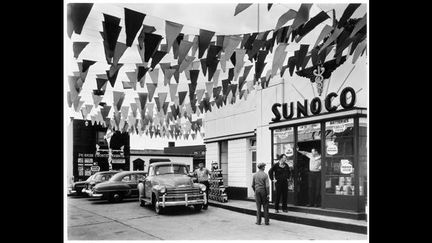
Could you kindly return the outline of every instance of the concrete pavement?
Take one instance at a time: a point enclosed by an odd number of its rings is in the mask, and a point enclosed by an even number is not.
[[[192,207],[188,208],[182,207],[168,208],[164,215],[158,215],[149,207],[140,207],[136,198],[128,199],[121,203],[112,204],[102,200],[68,197],[67,203],[68,209],[67,235],[69,240],[313,240],[367,240],[367,236],[363,234],[352,233],[274,220],[270,220],[270,225],[255,225],[255,216],[248,215],[210,206],[208,210],[204,210],[200,212],[195,212]]]

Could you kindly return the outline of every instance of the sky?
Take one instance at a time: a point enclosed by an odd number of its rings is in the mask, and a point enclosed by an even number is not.
[[[87,59],[100,61],[91,67],[83,87],[82,98],[87,103],[92,104],[91,91],[96,88],[96,82],[86,80],[94,80],[96,74],[104,73],[109,67],[105,61],[102,39],[98,31],[102,31],[103,12],[121,18],[120,26],[123,27],[118,41],[124,42],[126,37],[124,30],[124,7],[147,14],[144,20],[144,24],[156,26],[156,33],[165,36],[165,20],[176,22],[184,25],[182,33],[193,35],[198,34],[200,28],[215,31],[217,35],[240,34],[254,32],[258,30],[257,12],[259,7],[259,31],[274,29],[278,19],[281,15],[290,9],[298,10],[300,3],[277,3],[272,6],[271,10],[267,12],[267,3],[255,4],[234,17],[234,11],[237,3],[186,3],[169,3],[130,3],[126,4],[120,3],[95,3],[84,26],[81,35],[73,34],[72,39],[68,38],[65,30],[65,54],[66,76],[78,71],[77,61]],[[101,101],[112,104],[112,90],[123,91],[121,81],[129,81],[125,73],[135,69],[134,63],[140,63],[140,57],[136,48],[136,37],[133,46],[126,51],[120,61],[125,64],[118,76],[116,84],[113,89],[108,84],[105,98]],[[153,139],[145,136],[131,135],[130,144],[132,149],[161,149],[167,146],[169,141],[175,141],[171,139],[161,138]],[[336,17],[340,18],[347,4],[318,4],[313,5],[310,13],[311,17],[322,10],[328,11],[334,8],[336,12]],[[80,55],[79,60],[74,60],[71,47],[73,41],[86,41],[91,42]],[[182,139],[176,141],[176,146],[204,144],[200,135],[194,140],[190,139],[186,141]],[[134,102],[135,94],[132,90],[125,90],[126,95],[123,105]],[[364,4],[355,11],[352,17],[357,18],[363,17],[366,12],[366,5]],[[301,43],[314,42],[320,31],[306,35]],[[188,90],[187,82],[182,82],[183,74],[177,91]],[[73,111],[66,112],[65,117],[73,116],[77,118],[82,118],[81,114]],[[161,62],[173,62],[172,53],[169,53]],[[155,92],[170,92],[167,88],[161,87]],[[193,118],[204,118],[202,114]],[[198,80],[198,90],[200,87],[200,80]],[[136,90],[145,92],[144,88]],[[291,45],[293,51],[296,45]],[[290,20],[286,25],[292,24]],[[194,37],[189,37],[190,42]],[[163,76],[160,72],[159,79]],[[204,79],[207,77],[199,77]]]

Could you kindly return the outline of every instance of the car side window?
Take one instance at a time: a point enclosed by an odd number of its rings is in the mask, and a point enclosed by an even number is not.
[[[128,176],[124,176],[122,180],[122,182],[130,182],[131,180],[130,175],[126,175]]]
[[[144,180],[145,177],[143,176],[145,175],[139,174],[136,175],[136,180],[139,181],[140,180]]]

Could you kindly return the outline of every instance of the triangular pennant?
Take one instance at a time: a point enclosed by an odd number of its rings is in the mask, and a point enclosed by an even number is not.
[[[129,106],[122,106],[120,111],[122,115],[123,120],[124,119],[127,119],[129,111]]]
[[[173,48],[173,53],[174,59],[178,59],[179,51],[179,47],[180,43],[183,39],[184,38],[184,34],[182,33],[180,33],[177,37],[172,46]],[[168,49],[168,46],[167,47]]]
[[[266,57],[268,53],[267,51],[259,51],[257,61],[255,63],[255,76],[254,80],[256,81],[260,78],[266,64],[267,63],[264,63]]]
[[[207,66],[206,62],[206,58],[202,58],[201,60],[200,58],[201,68],[204,76],[206,76]]]
[[[71,107],[72,106],[72,102],[71,93],[69,90],[67,93],[67,101],[68,107]]]
[[[90,42],[73,42],[73,48],[74,58],[77,59],[82,51],[89,43]]]
[[[149,103],[148,102],[147,107],[148,114],[150,118],[153,117],[154,107],[155,104],[153,103]]]
[[[93,3],[68,3],[67,8],[67,33],[69,38],[71,38],[73,31],[77,34],[81,34],[84,24],[93,6]]]
[[[199,34],[198,45],[199,43],[199,53],[198,58],[201,58],[209,46],[210,44],[210,42],[215,33],[216,32],[209,31],[204,29],[200,29]]]
[[[339,19],[337,27],[339,28],[343,26],[347,23],[348,20],[356,10],[362,4],[356,3],[350,3],[345,9],[340,19]]]
[[[126,42],[127,47],[131,47],[134,40],[139,30],[140,29],[144,19],[147,15],[127,8],[124,9],[125,17],[125,22]]]
[[[238,5],[237,3],[237,7],[236,5],[234,16],[235,16],[246,9],[252,5],[252,3],[239,3]]]
[[[297,53],[296,60],[296,68],[299,69],[302,67],[305,58],[308,51],[309,45],[302,44],[301,43],[300,48]]]
[[[309,4],[302,3],[298,11],[291,27],[292,27],[293,30],[295,30],[300,26],[305,23],[309,20],[309,15],[310,9],[312,6],[312,4],[307,3]]]
[[[152,57],[151,67],[153,70],[156,66],[162,59],[167,53],[166,51],[161,51],[157,50]]]
[[[113,104],[115,108],[118,108],[115,110],[119,111],[123,102],[125,96],[125,92],[113,91]]]
[[[296,18],[297,12],[295,10],[289,9],[289,10],[279,17],[279,18],[275,27],[275,30],[277,30],[279,29],[289,21],[295,18]]]
[[[105,105],[106,106],[102,107],[100,111],[103,119],[104,120],[106,119],[108,115],[111,108],[111,106]]]
[[[80,109],[84,103],[84,101],[80,101],[80,98],[82,97],[78,97],[73,104],[74,108],[75,111],[78,112],[80,111]]]
[[[92,94],[92,98],[94,103],[93,103],[95,107],[97,107],[101,101],[103,97],[101,96],[96,95]]]
[[[309,20],[304,26],[299,29],[298,35],[302,37],[309,33],[312,30],[321,23],[327,19],[330,18],[326,12],[322,11],[316,15]],[[297,44],[300,40],[301,39],[296,39]]]
[[[209,97],[211,97],[213,92],[213,82],[205,82],[206,90],[207,93]]]
[[[179,47],[178,56],[178,64],[182,64],[183,61],[186,57],[193,44],[193,42],[185,41],[187,40],[182,40],[180,43]]]
[[[320,48],[319,53],[320,53],[324,50],[333,42],[337,39],[339,35],[343,32],[344,28],[343,27],[339,29],[334,29],[334,30],[330,37],[327,38],[326,42],[324,42],[324,43]]]
[[[86,73],[91,65],[95,64],[97,62],[95,61],[83,59],[82,62],[82,70],[79,71]]]
[[[136,118],[137,117],[137,113],[138,105],[137,103],[132,103],[130,104],[132,111],[133,118],[134,117]],[[139,102],[141,102],[140,100],[139,98]]]
[[[153,55],[156,51],[162,39],[162,36],[156,34],[146,33],[144,36],[144,44],[145,52],[144,50],[145,58],[144,62],[149,62],[149,60]]]
[[[169,102],[164,102],[162,107],[164,114],[167,114],[167,110],[169,105]]]
[[[272,66],[272,71],[271,69],[272,76],[275,76],[277,72],[278,69],[282,67],[284,61],[287,55],[287,53],[285,50],[288,45],[287,43],[280,43],[276,49],[274,53],[273,61]]]
[[[122,27],[119,26],[120,20],[121,19],[104,13],[103,32],[105,36],[105,42],[106,40],[110,51],[114,51],[116,46],[119,35],[122,28]]]
[[[113,60],[113,64],[116,66],[118,63],[120,59],[128,47],[126,44],[119,42],[118,41],[115,47]]]
[[[177,37],[180,33],[184,25],[180,24],[166,20],[165,23],[166,42],[167,46],[167,52],[169,52],[173,44]]]
[[[221,54],[220,63],[221,69],[225,74],[226,70],[226,64],[227,60],[225,58],[225,54]]]
[[[236,81],[239,74],[241,69],[244,65],[244,57],[246,53],[246,50],[244,49],[236,49],[235,52],[236,57],[235,72],[235,78],[234,78]]]
[[[152,71],[149,71],[149,74],[154,85],[155,84],[157,85],[158,83],[159,69],[155,68],[157,69],[153,69]]]
[[[157,85],[152,83],[148,83],[146,84],[148,93],[148,99],[149,97],[148,101],[151,102],[156,88],[157,86]]]
[[[110,75],[110,70],[108,70],[106,71],[108,78],[109,81],[111,85],[112,88],[113,86],[114,88],[115,84],[119,70],[121,68],[119,68],[112,74],[114,75]],[[119,64],[118,67],[121,67]]]
[[[195,98],[195,93],[196,87],[197,85],[193,83],[189,83],[191,84],[188,84],[189,88],[189,96],[191,99],[191,101],[194,96]]]
[[[204,89],[198,89],[200,90],[196,90],[197,103],[198,102],[200,102],[201,101],[205,91]]]
[[[313,48],[314,48],[326,37],[330,34],[333,29],[333,27],[328,25],[326,25],[322,30],[315,43]]]
[[[141,48],[139,47],[141,46],[137,45],[138,52],[140,56],[141,60],[141,61],[144,65],[145,61],[145,48]]]
[[[196,52],[198,49],[199,36],[195,35],[193,40],[192,43],[193,41],[191,56],[195,56]]]
[[[139,34],[137,39],[138,39],[139,48],[142,49],[144,46],[144,37],[145,33],[152,33],[156,31],[155,27],[153,26],[151,26],[143,24],[142,30],[141,30],[140,34]]]
[[[355,63],[360,55],[361,54],[366,50],[366,46],[367,44],[366,40],[363,40],[357,47],[355,50],[352,61],[352,64],[356,64]]]
[[[218,86],[219,77],[220,71],[220,69],[218,69],[214,72],[213,77],[214,87]]]
[[[175,84],[171,84],[169,85],[170,97],[171,101],[174,101],[177,91],[178,85],[176,82]]]
[[[185,99],[187,92],[188,91],[180,91],[182,92],[178,92],[179,98],[179,104],[180,106],[184,104],[183,103]]]
[[[357,23],[354,28],[350,35],[350,37],[352,37],[359,31],[365,27],[367,22],[367,15],[365,14],[362,19],[358,22]]]
[[[176,71],[176,69],[166,69],[164,73],[165,73],[164,78],[164,86],[168,85],[169,83],[170,85],[170,81],[173,75]]]
[[[129,82],[122,81],[123,87],[123,89],[132,89],[132,84]]]
[[[191,64],[195,58],[196,57],[190,56],[186,56],[185,58],[180,65],[179,69],[179,73],[180,73],[184,71],[189,67],[190,69]],[[187,75],[188,74],[190,73],[186,71]],[[190,78],[189,76],[188,81]]]
[[[190,75],[191,83],[196,85],[197,83],[198,78],[199,74],[200,71],[198,70],[191,70],[189,71]]]
[[[159,104],[161,108],[162,107],[166,100],[168,93],[164,92],[162,92],[158,93]]]
[[[242,38],[238,36],[229,36],[224,39],[227,39],[227,43],[225,49],[224,48],[225,54],[225,59],[229,59],[233,54],[236,47],[238,47],[242,40]]]
[[[223,80],[222,81],[222,92],[225,97],[227,95],[229,91],[229,87],[230,81],[227,79]]]

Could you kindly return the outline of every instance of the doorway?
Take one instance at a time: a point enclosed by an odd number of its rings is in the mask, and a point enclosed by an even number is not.
[[[304,206],[308,204],[309,200],[309,186],[308,182],[309,164],[309,158],[301,153],[297,153],[296,164],[295,184],[296,184],[295,188],[296,198],[296,205],[300,206]],[[308,141],[300,141],[296,143],[300,151],[311,152],[312,148],[315,148],[321,155],[321,140],[312,140]]]

